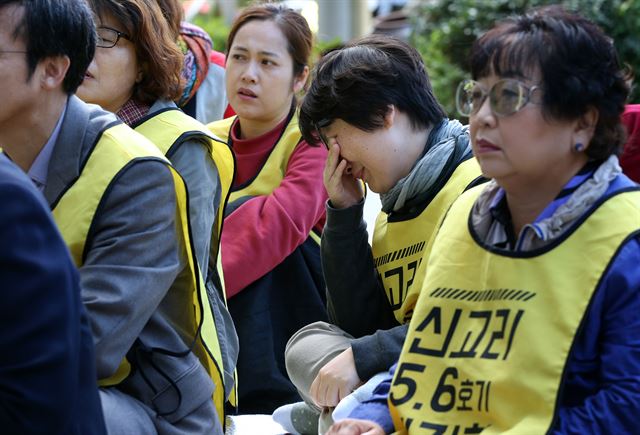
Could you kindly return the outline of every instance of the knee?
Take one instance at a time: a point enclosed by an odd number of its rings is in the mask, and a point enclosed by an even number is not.
[[[331,325],[325,322],[319,321],[305,326],[295,333],[288,341],[285,350],[285,363],[287,371],[291,377],[293,373],[297,373],[301,367],[307,364],[304,360],[304,356],[308,354],[309,349],[308,346],[314,346],[313,342],[318,336],[318,334],[322,334],[331,329]]]

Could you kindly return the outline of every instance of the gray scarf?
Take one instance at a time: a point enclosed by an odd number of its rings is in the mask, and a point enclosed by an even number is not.
[[[413,198],[435,188],[442,174],[449,173],[451,169],[457,167],[459,163],[468,157],[471,151],[467,126],[463,126],[459,121],[445,119],[439,125],[435,126],[430,134],[425,147],[426,152],[416,163],[408,175],[400,180],[386,193],[380,195],[383,211],[388,214],[392,211],[399,211]],[[454,161],[449,161],[454,152],[458,156]]]

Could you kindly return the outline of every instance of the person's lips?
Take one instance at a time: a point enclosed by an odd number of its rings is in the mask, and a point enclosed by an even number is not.
[[[500,147],[489,141],[484,139],[478,139],[476,142],[476,148],[478,153],[492,152],[499,151],[500,151]]]
[[[251,89],[245,88],[239,88],[237,92],[240,97],[252,99],[257,98],[257,94],[253,91]]]

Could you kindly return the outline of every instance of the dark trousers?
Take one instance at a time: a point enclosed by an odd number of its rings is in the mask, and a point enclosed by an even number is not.
[[[285,367],[284,352],[288,339],[301,328],[316,321],[327,321],[325,287],[321,271],[319,245],[310,238],[273,270],[250,285],[228,301],[229,310],[235,323],[240,345],[237,368],[238,374],[238,411],[242,414],[270,414],[279,406],[301,400],[294,385],[290,382]]]

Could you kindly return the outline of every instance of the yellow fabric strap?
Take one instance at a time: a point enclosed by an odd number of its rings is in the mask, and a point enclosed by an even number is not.
[[[53,215],[57,225],[70,251],[76,265],[80,267],[84,262],[83,253],[90,226],[100,201],[108,186],[118,173],[130,162],[136,158],[143,157],[152,157],[167,162],[163,155],[145,138],[133,132],[124,124],[118,124],[104,131],[86,163],[77,181],[66,191],[53,210]]]
[[[230,203],[246,196],[263,196],[268,195],[279,186],[284,178],[290,158],[301,139],[301,134],[298,127],[298,117],[296,112],[286,127],[280,139],[276,144],[270,154],[257,176],[246,186],[240,189],[231,191],[229,198]],[[208,127],[213,134],[225,142],[230,143],[230,130],[237,116],[236,116],[208,124]],[[320,244],[320,236],[311,231],[309,235],[316,243]]]
[[[298,119],[296,114],[291,119],[289,123],[286,127],[280,139],[274,147],[261,170],[255,178],[246,186],[238,190],[233,190],[229,200],[232,202],[242,197],[249,196],[261,196],[270,194],[273,190],[279,186],[284,178],[290,157],[301,139],[301,135],[298,126]],[[228,143],[231,126],[235,117],[208,124],[208,126],[212,133]]]
[[[458,166],[446,183],[420,215],[408,220],[388,222],[388,215],[381,211],[377,217],[372,242],[372,251],[375,266],[381,279],[394,314],[400,324],[407,323],[412,316],[426,270],[426,263],[437,231],[450,206],[469,185],[482,174],[476,158],[471,158]]]
[[[214,395],[213,399],[221,422],[225,421],[224,405],[225,401],[224,380],[223,376],[224,370],[223,364],[214,317],[210,307],[207,291],[196,260],[192,243],[184,243],[194,287],[198,290],[193,292],[193,300],[196,329],[200,324],[200,333],[197,338],[193,350],[211,377],[215,385]],[[179,221],[179,226],[182,230],[183,240],[190,241],[186,186],[180,175],[172,168],[172,174],[176,188]]]
[[[624,240],[640,229],[640,191],[623,192],[610,197],[588,216],[584,222],[544,249],[525,253],[493,252],[478,244],[469,231],[468,221],[473,205],[483,186],[464,193],[450,210],[435,240],[427,268],[428,272],[410,324],[390,393],[389,404],[396,429],[401,433],[477,433],[542,434],[551,429],[561,384],[574,339],[601,277]]]

